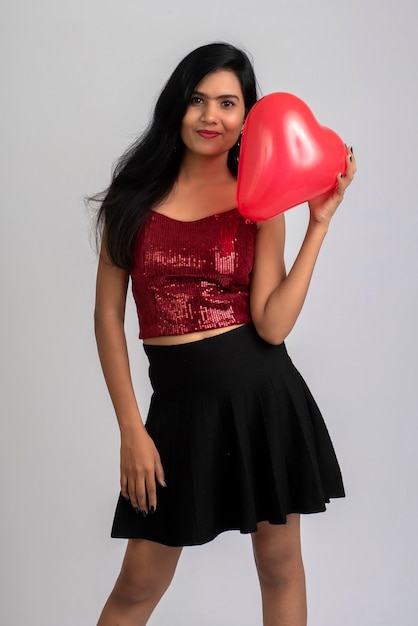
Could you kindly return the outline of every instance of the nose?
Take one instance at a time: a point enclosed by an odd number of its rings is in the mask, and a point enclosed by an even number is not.
[[[217,103],[213,101],[208,101],[204,108],[203,108],[201,116],[202,121],[206,122],[207,123],[215,123],[217,120]]]

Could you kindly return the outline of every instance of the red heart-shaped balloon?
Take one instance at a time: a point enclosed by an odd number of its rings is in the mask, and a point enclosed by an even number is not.
[[[346,150],[343,142],[335,132],[319,124],[306,104],[294,95],[286,93],[273,93],[262,98],[253,107],[247,117],[241,141],[237,186],[237,206],[243,216],[255,221],[266,220],[295,206],[320,195],[336,186],[338,174],[346,171]]]

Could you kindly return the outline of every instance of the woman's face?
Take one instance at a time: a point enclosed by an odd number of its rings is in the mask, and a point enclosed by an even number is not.
[[[200,155],[213,156],[228,152],[233,145],[237,142],[243,126],[245,114],[245,107],[244,98],[239,81],[235,73],[230,70],[219,70],[209,74],[197,85],[183,119],[180,134],[182,140],[188,150]]]

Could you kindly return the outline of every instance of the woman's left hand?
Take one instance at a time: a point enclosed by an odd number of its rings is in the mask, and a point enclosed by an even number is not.
[[[309,207],[311,216],[311,220],[318,224],[328,226],[330,221],[339,205],[342,201],[347,188],[352,181],[356,170],[356,161],[351,147],[347,148],[346,163],[346,175],[339,174],[337,178],[337,186],[331,191],[309,201]]]

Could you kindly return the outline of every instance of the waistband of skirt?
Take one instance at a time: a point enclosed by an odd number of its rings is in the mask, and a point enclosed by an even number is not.
[[[149,374],[153,388],[166,392],[186,388],[197,394],[201,388],[225,388],[261,377],[268,371],[277,367],[277,363],[288,357],[284,344],[276,346],[267,343],[260,337],[252,323],[205,339],[188,343],[169,346],[160,346],[144,344],[144,349],[149,361]]]

